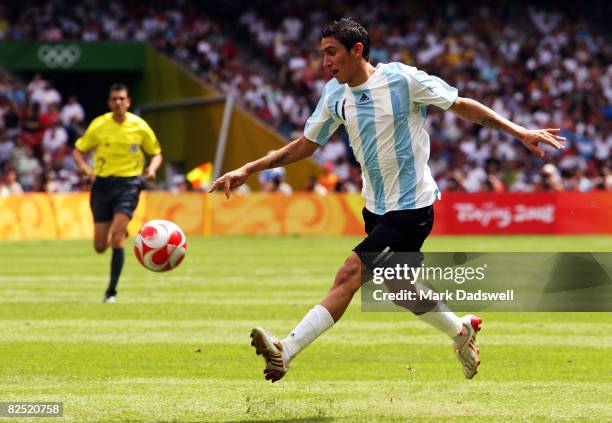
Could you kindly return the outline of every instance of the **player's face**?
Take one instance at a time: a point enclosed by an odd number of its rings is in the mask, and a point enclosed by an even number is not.
[[[330,37],[321,39],[321,50],[323,58],[323,67],[328,68],[340,84],[348,83],[353,78],[359,62],[356,54],[352,51],[348,51],[344,45],[334,38]]]
[[[131,100],[126,90],[119,90],[115,91],[111,91],[109,95],[108,105],[111,111],[116,115],[125,115],[131,105]]]

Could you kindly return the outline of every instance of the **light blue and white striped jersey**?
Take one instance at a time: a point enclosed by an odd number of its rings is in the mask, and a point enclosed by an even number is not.
[[[427,105],[434,105],[445,110],[453,104],[458,94],[457,89],[448,85],[442,80],[410,66],[396,62],[377,66],[373,75],[362,85],[351,87],[347,84],[339,84],[334,77],[325,86],[318,104],[305,126],[304,137],[323,146],[341,123],[345,126],[355,155],[361,166],[363,177],[363,195],[368,210],[377,214],[383,214],[390,211],[420,208],[430,205],[441,196],[427,164],[430,150],[429,136],[424,127]]]

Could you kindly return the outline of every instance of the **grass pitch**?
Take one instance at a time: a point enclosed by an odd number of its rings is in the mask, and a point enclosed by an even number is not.
[[[286,378],[273,386],[262,378],[263,361],[250,348],[249,329],[261,324],[283,338],[328,289],[335,271],[357,239],[345,238],[190,238],[186,261],[171,273],[155,274],[142,269],[129,250],[116,304],[101,304],[111,254],[95,255],[89,241],[41,242],[0,242],[0,401],[64,401],[64,421],[371,421],[440,420],[518,421],[569,420],[610,421],[612,414],[612,313],[482,313],[485,323],[479,339],[483,363],[476,379],[465,381],[448,339],[406,313],[361,313],[358,295],[341,321],[295,360]],[[610,251],[610,237],[431,237],[424,250],[435,251]]]

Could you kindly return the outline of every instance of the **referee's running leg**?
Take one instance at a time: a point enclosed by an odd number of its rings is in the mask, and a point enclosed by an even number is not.
[[[91,207],[94,217],[94,248],[99,253],[104,252],[110,244],[112,251],[109,284],[105,293],[104,303],[116,303],[117,287],[125,259],[124,245],[129,222],[138,203],[141,181],[138,177],[128,178],[110,177],[108,178],[97,178],[92,188],[91,195]]]

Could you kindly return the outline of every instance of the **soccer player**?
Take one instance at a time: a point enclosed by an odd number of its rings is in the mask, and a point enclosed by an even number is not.
[[[265,361],[264,377],[274,383],[286,374],[289,364],[299,353],[340,319],[361,284],[361,263],[364,253],[389,251],[400,252],[418,252],[432,228],[434,217],[432,203],[441,196],[427,165],[429,154],[429,137],[424,128],[426,106],[431,105],[448,110],[469,121],[505,132],[515,137],[534,153],[544,156],[540,143],[562,149],[562,137],[555,135],[560,129],[526,129],[504,118],[489,108],[472,99],[459,97],[457,90],[438,78],[401,63],[380,64],[375,67],[368,62],[369,38],[365,29],[353,20],[346,18],[330,24],[323,32],[320,46],[324,65],[335,76],[325,85],[317,107],[307,122],[302,136],[274,153],[225,174],[213,182],[210,191],[222,186],[228,199],[231,190],[244,183],[250,174],[262,170],[295,162],[311,155],[319,147],[325,144],[333,132],[341,125],[345,126],[352,147],[361,166],[364,182],[362,194],[365,200],[363,214],[367,236],[350,254],[337,272],[331,288],[318,305],[314,306],[286,338],[279,340],[260,327],[251,332],[252,344]],[[475,339],[481,320],[471,314],[460,318],[441,303],[433,303],[427,311],[414,312],[418,318],[451,337],[466,378],[470,379],[476,374],[480,359]]]
[[[116,302],[117,286],[124,263],[124,245],[128,224],[138,203],[145,161],[143,151],[152,157],[144,173],[145,178],[154,179],[157,171],[162,162],[161,148],[153,131],[145,121],[138,116],[128,112],[131,102],[127,87],[122,84],[115,84],[110,87],[108,103],[111,112],[102,115],[93,120],[82,137],[76,141],[73,157],[80,170],[93,179],[90,197],[90,204],[94,221],[94,250],[102,254],[110,245],[112,249],[110,280],[103,301],[110,304]],[[93,170],[86,160],[87,153],[95,148]]]

